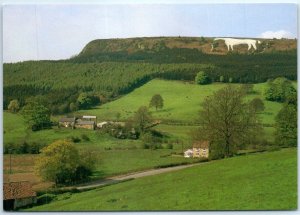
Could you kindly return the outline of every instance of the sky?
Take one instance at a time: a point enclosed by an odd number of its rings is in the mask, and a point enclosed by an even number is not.
[[[75,5],[27,5],[7,5],[3,6],[3,62],[16,62],[28,60],[52,60],[65,59],[78,54],[87,43],[95,39],[164,36],[228,37],[263,38],[297,38],[297,6],[293,4],[133,4]]]

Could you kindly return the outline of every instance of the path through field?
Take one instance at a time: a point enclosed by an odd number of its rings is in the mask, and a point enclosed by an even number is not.
[[[83,190],[97,187],[102,186],[109,185],[127,180],[132,179],[141,178],[143,177],[155,175],[163,173],[175,171],[187,168],[198,165],[201,165],[205,163],[197,163],[195,164],[183,165],[179,166],[163,168],[159,169],[154,169],[143,171],[122,175],[111,177],[102,180],[90,182],[90,183],[83,184],[76,187],[79,190]]]

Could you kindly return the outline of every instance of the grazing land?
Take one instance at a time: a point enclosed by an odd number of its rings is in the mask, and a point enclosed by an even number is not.
[[[291,84],[297,89],[297,67],[296,40],[286,39],[262,39],[258,49],[249,51],[245,45],[239,46],[233,51],[228,52],[224,42],[214,44],[213,38],[169,37],[110,39],[90,41],[78,55],[66,60],[50,61],[30,61],[4,64],[4,111],[3,115],[4,139],[4,166],[3,170],[4,182],[29,180],[35,191],[39,191],[38,204],[48,202],[48,192],[55,197],[51,203],[26,209],[30,211],[80,211],[193,210],[289,210],[297,208],[297,161],[296,136],[297,125],[294,121],[296,114],[296,91]],[[201,162],[208,161],[188,168],[132,180],[79,193],[67,192],[63,194],[55,194],[54,184],[63,187],[85,182],[90,183],[111,177],[140,171]],[[55,148],[68,146],[70,158],[66,163],[66,150],[51,149],[55,157],[53,165],[41,165],[40,170],[58,167],[48,179],[54,182],[45,181],[36,173],[35,162],[41,158],[46,158],[41,162],[51,161],[46,153],[40,153],[42,148],[56,142]],[[155,97],[164,103],[150,107],[149,103]],[[200,124],[200,110],[209,106],[209,111],[201,113],[203,120]],[[256,101],[256,105],[246,105],[243,101]],[[290,141],[278,141],[278,132],[284,138]],[[196,76],[204,80],[205,84],[194,80]],[[260,121],[264,132],[260,133],[255,130],[256,126],[261,131]],[[205,121],[203,115],[214,117]],[[200,105],[209,102],[217,105]],[[286,118],[290,119],[288,123],[284,122]],[[208,128],[206,122],[212,122]]]
[[[206,96],[212,95],[216,91],[226,86],[228,84],[216,83],[208,85],[196,85],[191,83],[179,81],[169,81],[156,79],[149,82],[143,86],[133,91],[133,92],[114,101],[97,107],[91,110],[82,110],[77,113],[83,114],[90,114],[95,115],[100,119],[110,120],[115,119],[116,114],[119,113],[122,120],[132,116],[141,105],[148,106],[151,98],[154,94],[161,94],[164,100],[164,108],[160,110],[151,109],[154,117],[163,120],[167,120],[186,123],[197,123],[199,115],[200,105]],[[259,96],[264,102],[266,107],[264,111],[261,115],[264,124],[273,124],[275,116],[281,107],[280,103],[268,101],[264,100],[264,90],[266,86],[265,82],[260,84],[254,84],[254,93],[247,96],[249,100]],[[237,86],[240,84],[231,84]]]
[[[116,114],[120,112],[120,120],[125,120],[133,115],[140,105],[148,105],[152,95],[157,93],[161,94],[164,100],[164,108],[160,110],[151,109],[151,112],[154,117],[162,120],[161,124],[155,127],[156,130],[161,132],[167,136],[167,140],[173,144],[173,149],[165,149],[155,150],[143,149],[143,142],[139,140],[116,139],[98,131],[94,131],[83,129],[66,129],[54,127],[53,128],[34,132],[27,128],[22,116],[19,114],[4,112],[4,144],[19,144],[25,142],[30,143],[37,142],[42,147],[51,143],[56,140],[78,138],[80,141],[75,144],[80,149],[87,149],[96,152],[99,159],[96,165],[96,169],[92,176],[95,179],[152,168],[165,165],[195,162],[192,160],[186,159],[182,157],[172,156],[176,153],[180,153],[184,150],[192,146],[190,132],[197,128],[198,111],[201,109],[200,105],[204,98],[227,84],[217,83],[209,85],[197,85],[186,82],[178,81],[169,81],[156,79],[151,81],[127,95],[109,103],[99,106],[89,110],[82,110],[74,114],[79,114],[96,115],[99,121],[110,120],[116,120]],[[253,85],[255,93],[247,95],[248,100],[258,97],[264,100],[265,110],[260,114],[262,121],[265,125],[265,136],[269,141],[273,141],[274,137],[274,130],[273,125],[275,116],[281,108],[282,104],[265,100],[263,94],[266,83]],[[27,174],[33,175],[34,183],[41,183],[36,177],[33,170],[34,162],[34,157],[39,155],[14,155],[12,174],[19,174],[13,177],[21,177]],[[6,176],[8,173],[8,155],[5,155],[4,170]],[[26,164],[31,168],[23,168],[23,163],[19,161],[20,156],[29,160]],[[83,134],[87,136],[89,140],[82,139]],[[57,120],[60,116],[54,116]]]
[[[65,200],[53,201],[52,203],[28,209],[28,211],[95,211],[100,210],[107,211],[130,210],[185,210],[289,210],[297,208],[297,150],[293,148],[273,152],[269,152],[236,157],[216,161],[174,172],[142,178],[110,186],[75,194],[70,193],[64,194]],[[62,199],[59,194],[58,198]],[[146,194],[148,198],[144,198]]]

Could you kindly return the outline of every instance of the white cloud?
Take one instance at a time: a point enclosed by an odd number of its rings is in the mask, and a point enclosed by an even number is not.
[[[275,38],[279,39],[284,38],[295,38],[295,36],[290,32],[284,30],[281,30],[277,31],[268,31],[264,32],[258,36],[261,38],[268,38],[270,39]]]

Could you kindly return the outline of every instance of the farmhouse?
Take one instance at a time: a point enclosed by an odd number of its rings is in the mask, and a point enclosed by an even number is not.
[[[59,121],[59,127],[69,127],[74,128],[76,118],[74,117],[72,118],[61,118]]]
[[[93,121],[85,121],[78,119],[80,120],[77,120],[75,124],[75,128],[82,128],[94,130],[95,128],[96,123]]]
[[[96,126],[97,122],[97,117],[95,116],[82,116],[82,118],[78,119],[74,117],[72,118],[62,118],[59,120],[58,127],[70,127],[74,129],[75,128],[81,128],[90,129],[94,130]]]
[[[3,204],[4,210],[8,211],[11,210],[15,210],[15,209],[36,203],[37,199],[36,196],[36,192],[32,190],[31,184],[27,181],[19,181],[21,182],[16,182],[4,183],[3,186]]]
[[[209,142],[207,141],[198,141],[200,142],[195,142],[193,145],[193,157],[195,157],[202,158],[200,157],[208,158],[209,154]]]

